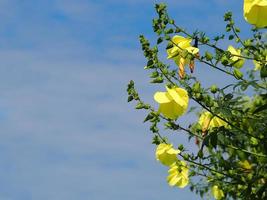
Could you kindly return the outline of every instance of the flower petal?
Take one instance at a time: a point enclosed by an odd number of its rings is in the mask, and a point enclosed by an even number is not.
[[[171,103],[164,103],[160,104],[159,108],[159,112],[163,114],[166,117],[170,119],[176,120],[174,119],[176,119],[184,113],[184,109],[180,106],[174,101],[169,102]]]
[[[169,103],[173,100],[171,99],[170,99],[166,92],[156,92],[154,95],[154,100],[158,103],[160,104],[165,103]]]
[[[255,1],[249,0],[245,0],[244,3],[244,16],[245,20],[259,28],[263,28],[263,27],[267,26],[267,4],[266,0],[259,0]]]
[[[175,88],[169,89],[171,88],[166,87],[168,93],[176,103],[180,105],[182,107],[186,109],[188,105],[189,98],[186,90],[185,90],[181,88]]]

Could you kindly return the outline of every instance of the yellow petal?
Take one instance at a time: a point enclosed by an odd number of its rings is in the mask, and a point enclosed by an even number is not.
[[[170,59],[175,57],[178,56],[181,51],[177,46],[175,46],[167,50],[168,57],[166,58]]]
[[[239,55],[237,50],[232,46],[230,45],[227,50],[232,54],[237,55]]]
[[[177,161],[171,165],[169,171],[168,169],[169,177],[168,175],[167,180],[170,186],[176,186],[182,188],[184,188],[187,184],[188,186],[189,181],[188,176],[188,169],[185,162],[183,161]]]
[[[180,116],[184,114],[184,110],[183,107],[182,107],[175,102],[173,100],[172,102],[164,104],[160,104],[159,108],[159,112],[163,114],[166,117],[170,119],[176,120],[174,119],[176,119]]]
[[[202,131],[205,131],[211,128],[219,127],[223,126],[227,127],[228,125],[228,124],[219,118],[215,116],[213,116],[210,112],[206,111],[202,113],[200,117],[198,122],[202,128]]]
[[[156,92],[154,95],[154,100],[158,103],[162,104],[163,103],[168,103],[172,101],[172,99],[170,99],[166,92]]]
[[[212,114],[210,112],[206,111],[201,114],[198,122],[202,128],[202,130],[207,130],[209,127],[211,122],[212,116]]]
[[[177,183],[178,182],[180,181],[182,177],[177,175],[173,176],[169,176],[167,179],[168,182],[170,186],[175,186]]]
[[[222,199],[224,196],[224,194],[222,190],[221,191],[217,185],[214,185],[212,188],[212,193],[215,199],[218,200]]]
[[[237,68],[241,68],[244,64],[245,60],[242,58],[238,56],[242,56],[241,55],[241,51],[240,49],[236,49],[232,46],[230,45],[227,50],[232,54],[231,58],[229,59],[233,62],[233,66]],[[236,54],[237,56],[235,56]]]
[[[186,44],[190,44],[192,40],[193,39],[183,37],[178,35],[175,35],[172,39],[173,42],[178,45],[182,43]]]
[[[181,88],[176,88],[178,87],[174,88],[170,89],[171,88],[166,87],[168,93],[176,103],[180,105],[182,107],[186,109],[188,105],[189,99],[187,91]]]
[[[183,188],[188,185],[189,181],[189,179],[184,177],[180,179],[181,180],[177,182],[176,185],[177,187],[182,188]]]
[[[249,23],[254,25],[259,28],[263,28],[263,27],[267,26],[267,4],[266,0],[244,0],[244,17]]]
[[[159,144],[156,150],[155,156],[156,154],[156,159],[162,163],[164,165],[169,166],[177,161],[177,154],[179,153],[178,150],[172,148],[172,145],[168,144],[167,144],[161,143],[163,144]]]
[[[251,164],[246,160],[242,162],[241,160],[239,163],[239,164],[242,168],[247,170],[251,170],[252,168]]]
[[[171,148],[172,149],[170,149],[166,152],[169,154],[175,154],[176,155],[180,153],[180,150]]]
[[[191,47],[187,47],[186,50],[190,53],[194,55],[198,53],[199,51],[199,49],[195,47],[189,46]]]

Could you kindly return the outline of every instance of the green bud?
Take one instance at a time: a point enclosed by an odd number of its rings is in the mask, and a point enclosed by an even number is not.
[[[240,31],[240,29],[239,28],[235,28],[235,30],[238,34]]]
[[[168,35],[166,35],[165,38],[165,40],[171,40],[171,37]]]
[[[149,82],[152,83],[162,83],[163,82],[163,78],[162,77],[158,77]]]
[[[200,92],[201,88],[200,82],[196,82],[193,84],[192,91],[197,93]]]
[[[218,92],[218,87],[216,85],[212,85],[210,89],[211,93],[216,94],[214,93]]]
[[[251,144],[256,146],[257,144],[258,146],[258,140],[256,138],[252,137],[251,136],[250,141]]]
[[[247,39],[249,40],[245,40],[244,43],[245,48],[246,47],[251,46],[251,40]]]
[[[180,33],[182,30],[183,29],[177,28],[175,29],[175,33]]]
[[[236,38],[235,40],[237,44],[238,43],[241,41],[240,38]]]
[[[195,171],[191,171],[189,175],[190,176],[195,176],[196,174],[196,172]]]
[[[203,95],[200,93],[196,93],[195,96],[197,100],[202,100],[203,99]]]
[[[166,34],[170,34],[174,32],[175,31],[171,28],[165,31]]]
[[[213,59],[213,55],[207,51],[205,53],[205,57],[207,61],[211,61]]]
[[[174,20],[170,19],[172,20],[169,20],[170,25],[171,24],[174,24],[175,23]]]
[[[243,75],[241,71],[237,69],[234,69],[234,73],[233,71],[235,78],[239,80],[240,79],[242,79]]]
[[[231,31],[231,27],[226,27],[226,32],[230,32]]]
[[[138,103],[135,108],[136,109],[143,109],[144,108],[144,104],[142,103]]]
[[[207,37],[203,37],[203,41],[202,41],[204,44],[209,42],[210,39]]]
[[[223,58],[222,56],[221,63],[224,65],[228,65],[229,63],[228,59],[224,56]]]
[[[179,150],[182,151],[184,150],[184,147],[181,143],[178,147]]]
[[[186,160],[189,160],[189,155],[188,154],[184,154],[183,158]]]

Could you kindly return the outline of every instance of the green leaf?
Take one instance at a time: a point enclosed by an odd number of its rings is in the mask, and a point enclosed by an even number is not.
[[[146,117],[143,122],[144,123],[152,119],[153,118],[155,117],[150,113],[146,116]]]
[[[267,65],[266,65],[262,67],[260,71],[260,74],[261,78],[266,78],[267,76]]]
[[[162,142],[160,142],[160,138],[156,135],[155,135],[152,140],[152,144],[154,144],[158,145]]]
[[[253,113],[254,114],[258,113],[267,109],[267,104],[265,104],[261,106],[256,109]]]
[[[155,71],[151,73],[150,78],[155,78],[159,76],[159,73],[156,71]]]
[[[128,96],[128,100],[126,101],[130,102],[135,98],[132,96]]]
[[[160,36],[157,41],[157,44],[160,44],[163,40],[162,36],[161,38]]]
[[[210,143],[213,148],[216,148],[217,144],[217,138],[218,140],[217,133],[218,132],[212,132],[210,138]]]
[[[173,47],[174,45],[170,42],[169,42],[166,48],[167,49],[169,49]]]
[[[231,40],[235,39],[234,38],[234,35],[229,35],[228,39]]]
[[[199,158],[203,158],[204,155],[202,150],[200,150],[197,155]]]

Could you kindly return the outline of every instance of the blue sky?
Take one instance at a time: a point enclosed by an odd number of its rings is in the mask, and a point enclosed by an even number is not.
[[[145,64],[138,40],[138,34],[144,34],[151,39],[156,39],[152,33],[151,22],[154,15],[154,1],[145,0],[34,0],[0,0],[0,122],[1,131],[0,150],[0,200],[112,200],[124,199],[129,200],[155,200],[170,199],[193,200],[198,198],[187,189],[170,188],[165,181],[168,170],[154,160],[154,147],[151,143],[151,136],[147,126],[141,123],[145,114],[134,110],[133,105],[126,103],[126,85],[130,79],[134,79],[139,90],[144,99],[153,104],[152,96],[155,91],[154,87],[148,85],[147,73],[142,69]],[[168,0],[170,13],[180,25],[190,30],[198,29],[208,31],[211,35],[224,30],[222,19],[223,13],[229,10],[235,11],[235,18],[241,27],[248,28],[242,17],[242,1],[206,0]],[[209,83],[215,78],[208,75],[205,68],[201,71],[197,68],[196,73]],[[186,142],[186,136],[180,135],[175,138],[181,142]]]

